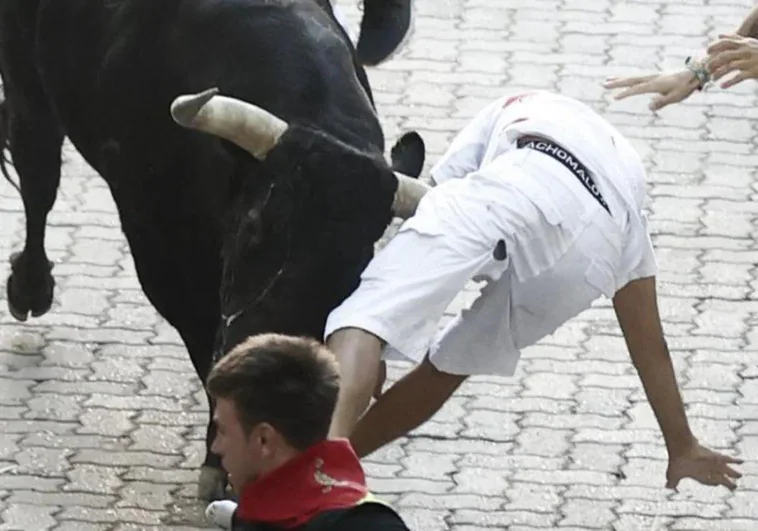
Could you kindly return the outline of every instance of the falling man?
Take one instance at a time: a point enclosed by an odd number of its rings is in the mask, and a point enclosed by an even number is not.
[[[348,437],[361,457],[402,436],[432,417],[469,375],[513,375],[522,349],[536,343],[603,296],[610,298],[632,360],[661,429],[668,452],[667,486],[674,489],[685,476],[708,485],[723,485],[733,490],[740,474],[729,465],[743,462],[701,446],[688,423],[659,315],[656,288],[657,265],[644,211],[646,173],[637,152],[618,130],[582,102],[557,94],[542,91],[501,97],[487,106],[462,130],[430,173],[435,184],[418,203],[416,212],[364,270],[359,287],[328,317],[324,337],[339,361],[342,383],[330,430],[330,438]],[[439,321],[452,301],[470,280],[486,281],[477,300],[439,332]],[[383,360],[396,358],[408,360],[418,365],[381,396]],[[376,388],[377,402],[363,415]]]

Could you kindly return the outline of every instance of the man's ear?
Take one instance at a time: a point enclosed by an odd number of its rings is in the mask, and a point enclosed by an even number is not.
[[[268,451],[267,449],[271,447],[272,444],[282,437],[275,428],[270,424],[266,422],[264,422],[255,426],[251,432],[251,438],[254,438],[261,447],[264,453]]]

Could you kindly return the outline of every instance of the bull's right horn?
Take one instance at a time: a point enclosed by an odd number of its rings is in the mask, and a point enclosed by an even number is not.
[[[219,136],[234,143],[258,159],[262,161],[288,128],[287,122],[253,104],[239,99],[218,95],[219,91],[216,87],[197,94],[179,96],[171,104],[171,115],[176,122],[183,126]]]
[[[395,171],[395,175],[398,181],[398,186],[393,203],[392,209],[395,216],[405,219],[413,216],[422,197],[432,188],[418,179],[410,177],[399,172]]]

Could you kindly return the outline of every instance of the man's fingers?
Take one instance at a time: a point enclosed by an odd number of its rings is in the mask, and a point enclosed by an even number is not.
[[[656,75],[644,75],[646,76],[624,77],[614,77],[606,79],[602,85],[606,88],[623,88],[632,87],[649,81],[656,77]]]
[[[722,38],[716,41],[715,41],[708,46],[706,52],[711,55],[718,53],[722,53],[726,51],[731,50],[738,49],[741,45],[741,43],[735,40],[731,39]]]
[[[725,64],[711,71],[711,78],[713,81],[717,81],[730,72],[735,71],[731,64]]]
[[[654,97],[648,107],[652,111],[657,111],[670,104],[681,100],[683,98],[676,100],[672,93],[662,95]]]
[[[722,485],[729,489],[730,491],[734,491],[737,487],[736,483],[728,477],[724,475],[720,476],[719,475],[719,480],[713,483]]]
[[[713,452],[715,458],[719,463],[724,464],[744,464],[744,459],[732,456],[718,452]]]
[[[728,74],[735,72],[739,72],[746,75],[749,78],[754,76],[751,73],[751,69],[754,69],[754,61],[752,61],[748,58],[742,58],[740,59],[736,59],[725,65],[716,73],[712,74],[712,79],[716,81]]]
[[[720,52],[712,55],[708,62],[708,67],[711,72],[737,61],[746,59],[750,55],[741,49],[736,49]]]
[[[694,90],[689,87],[686,87],[681,89],[669,92],[661,95],[653,99],[649,106],[649,110],[655,111],[659,110],[668,105],[682,101]]]
[[[742,478],[742,474],[724,463],[728,461],[730,462],[734,459],[720,454],[716,454],[715,457],[720,466],[712,462],[711,465],[711,470],[704,475],[706,480],[704,483],[715,485],[722,485],[731,490],[735,490],[737,486],[735,480]]]
[[[736,85],[750,78],[752,76],[748,73],[743,71],[738,74],[732,78],[725,81],[719,86],[723,89],[727,89]]]
[[[624,88],[635,84],[639,82],[639,77],[612,77],[606,79],[603,83],[604,88]]]
[[[652,83],[648,82],[644,82],[630,87],[618,93],[614,97],[614,99],[619,100],[624,99],[629,97],[649,93],[655,93],[660,91],[654,87]]]
[[[677,490],[679,483],[682,479],[684,477],[681,473],[679,467],[675,465],[669,465],[669,468],[666,472],[666,488],[668,489]]]
[[[739,479],[742,477],[742,473],[730,467],[725,465],[725,467],[724,465],[725,471],[724,470],[725,475],[735,479]]]
[[[722,462],[726,463],[735,464],[744,464],[744,459],[738,458],[733,457],[721,454],[721,456]]]
[[[739,59],[744,59],[745,55],[744,51],[740,49],[731,50],[714,53],[709,60],[708,65],[709,70],[713,72]]]
[[[648,106],[649,110],[653,111],[657,111],[664,107],[668,104],[663,97],[657,97],[652,99]]]

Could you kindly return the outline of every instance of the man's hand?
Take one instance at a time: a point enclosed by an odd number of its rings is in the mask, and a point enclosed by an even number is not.
[[[707,50],[709,55],[709,68],[713,80],[716,81],[731,73],[738,72],[735,76],[721,83],[720,87],[725,89],[736,85],[747,79],[758,79],[758,40],[731,34],[729,35],[720,35],[718,40],[709,45]]]
[[[644,94],[658,94],[659,96],[653,98],[648,107],[651,111],[655,111],[671,104],[681,102],[692,94],[698,87],[698,81],[694,73],[686,69],[672,72],[665,72],[641,76],[608,78],[603,85],[605,89],[625,88],[614,96],[614,100],[620,100],[632,96]]]
[[[666,475],[668,488],[675,489],[682,478],[690,477],[706,485],[724,485],[731,489],[736,488],[732,480],[741,476],[727,464],[739,464],[743,462],[712,451],[700,445],[690,430],[683,405],[670,356],[664,337],[657,304],[655,276],[631,281],[615,295],[613,302],[615,311],[632,359],[652,408],[660,426],[668,449],[669,463]]]
[[[613,300],[614,308],[632,359],[664,437],[669,457],[666,488],[676,489],[681,479],[688,477],[707,485],[724,485],[731,489],[736,488],[732,480],[741,477],[729,464],[742,464],[741,460],[722,455],[700,445],[690,430],[663,331],[658,309],[655,276],[632,281],[618,291]]]
[[[696,443],[678,455],[670,457],[666,475],[667,481],[666,488],[676,489],[681,479],[689,477],[705,485],[714,486],[722,485],[731,490],[737,489],[734,480],[743,476],[728,464],[743,464],[743,460],[727,456],[713,451]]]

